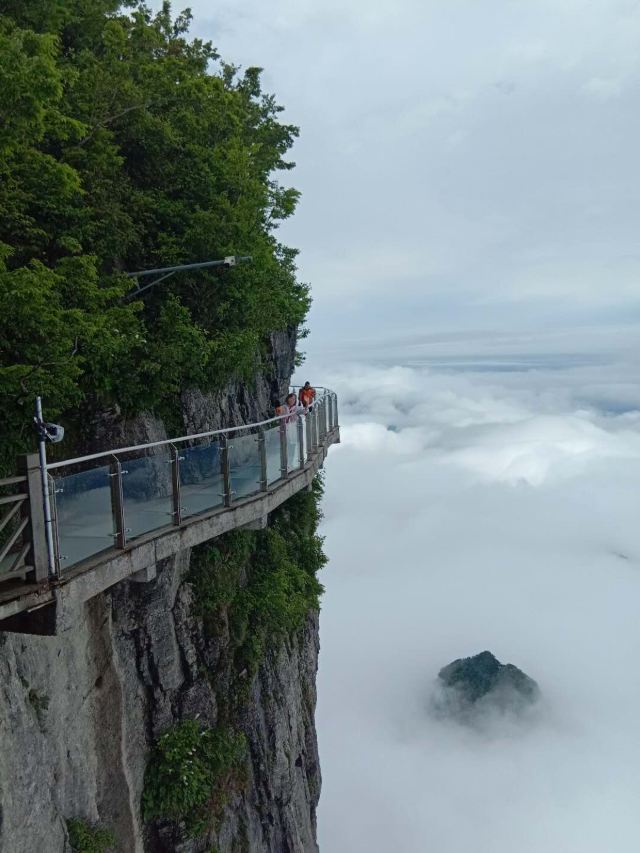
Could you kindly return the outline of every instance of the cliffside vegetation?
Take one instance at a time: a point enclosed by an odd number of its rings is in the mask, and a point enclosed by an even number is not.
[[[203,631],[201,678],[207,678],[214,694],[218,720],[213,728],[196,719],[183,719],[164,732],[155,743],[146,769],[141,811],[146,821],[169,821],[184,828],[185,835],[195,837],[214,830],[231,796],[243,792],[248,777],[249,747],[244,731],[255,678],[268,655],[276,655],[279,647],[303,627],[310,610],[318,610],[322,587],[316,575],[327,560],[322,551],[322,540],[316,532],[320,516],[321,480],[317,477],[312,492],[299,492],[272,514],[269,527],[262,531],[234,531],[194,550],[187,582],[192,586],[193,615]]]
[[[106,853],[114,848],[116,844],[116,839],[113,833],[109,830],[99,826],[93,826],[82,819],[73,818],[66,820],[70,848],[75,853]]]
[[[246,741],[243,735],[224,728],[205,728],[195,720],[184,720],[163,734],[158,740],[146,770],[143,800],[143,814],[146,819],[162,818],[184,823],[190,837],[202,834],[221,812],[231,789],[241,783],[246,756]]]
[[[280,120],[281,106],[261,89],[260,68],[239,69],[221,60],[212,44],[188,37],[190,13],[172,14],[168,2],[155,14],[141,0],[4,0],[0,15],[0,405],[5,417],[0,444],[0,468],[13,469],[15,453],[30,447],[33,398],[42,393],[48,418],[63,417],[67,428],[113,406],[128,415],[146,408],[168,416],[177,409],[179,391],[185,387],[216,388],[235,376],[248,377],[258,369],[266,333],[302,323],[309,305],[308,289],[295,278],[295,252],[276,239],[277,224],[293,212],[299,194],[278,182],[275,174],[294,165],[285,158],[298,129]],[[122,272],[225,257],[230,254],[251,255],[253,262],[230,270],[181,273],[137,300],[127,296],[133,283]]]
[[[263,531],[235,531],[195,550],[192,556],[190,578],[193,587],[195,612],[202,618],[205,632],[210,637],[222,638],[227,645],[224,656],[227,668],[224,676],[217,672],[214,686],[217,691],[218,706],[224,718],[235,719],[247,697],[246,692],[266,654],[302,625],[310,609],[317,609],[323,588],[317,576],[326,562],[321,539],[316,533],[320,515],[319,503],[322,493],[322,481],[316,477],[312,492],[298,492],[272,515],[270,526]]]

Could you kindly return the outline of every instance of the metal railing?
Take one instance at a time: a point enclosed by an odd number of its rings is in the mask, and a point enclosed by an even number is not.
[[[27,511],[29,496],[27,490],[27,476],[16,476],[0,480],[0,571],[3,579],[14,579],[18,577],[25,577],[32,567],[26,563],[26,559],[31,549],[31,543],[28,535],[29,515]]]
[[[55,575],[61,575],[69,568],[108,550],[125,548],[131,542],[180,525],[196,516],[224,510],[252,497],[276,488],[285,480],[304,468],[338,424],[336,395],[328,389],[317,388],[318,396],[311,407],[254,423],[105,451],[46,464],[46,475],[52,511]],[[11,569],[13,575],[21,565],[23,574],[31,572],[38,581],[47,578],[46,540],[43,536],[41,499],[37,496],[38,477],[28,490],[16,493],[19,508],[11,510],[13,518],[26,507],[26,524],[20,521],[20,530],[8,545],[9,550],[14,547],[19,537],[28,533]],[[37,539],[37,566],[25,563],[25,558]],[[31,475],[40,475],[35,455],[28,457]],[[0,583],[8,578],[7,571],[0,571]],[[11,480],[26,484],[28,475]],[[31,523],[34,505],[37,524]]]
[[[21,474],[0,480],[0,582],[10,581],[27,580],[40,582],[48,577],[46,546],[44,539],[44,516],[42,502],[42,477],[37,453],[21,457],[19,465]]]

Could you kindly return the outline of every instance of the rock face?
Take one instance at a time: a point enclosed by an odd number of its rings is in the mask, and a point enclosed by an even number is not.
[[[247,737],[249,758],[247,783],[229,796],[213,835],[197,840],[186,839],[172,824],[144,825],[139,811],[149,749],[158,735],[178,721],[196,718],[213,727],[221,718],[215,695],[228,665],[229,643],[223,629],[218,637],[207,636],[192,606],[193,588],[186,580],[192,554],[187,550],[157,565],[157,580],[145,585],[126,581],[88,603],[71,629],[57,637],[0,634],[0,853],[56,853],[68,850],[64,818],[77,817],[106,826],[117,836],[117,853],[210,853],[315,853],[316,811],[321,782],[314,719],[316,697],[315,682],[319,646],[317,613],[310,612],[303,627],[267,655],[249,686],[249,700],[236,723]],[[295,334],[273,336],[271,369],[252,390],[237,385],[223,394],[204,396],[189,391],[184,414],[189,429],[215,428],[228,422],[268,416],[271,396],[285,392],[293,364]],[[144,416],[128,426],[114,420],[104,435],[120,435],[123,444],[148,440],[149,429],[162,434],[163,424]]]
[[[537,683],[514,665],[500,663],[491,652],[485,651],[475,656],[456,660],[440,670],[438,677],[438,689],[434,701],[435,709],[439,714],[465,721],[493,711],[518,713],[538,700],[540,693]]]
[[[175,435],[175,431],[185,435],[225,428],[234,424],[249,423],[273,416],[273,400],[285,398],[294,368],[296,340],[296,329],[288,329],[272,333],[268,340],[267,351],[261,371],[252,383],[233,382],[219,392],[204,393],[198,389],[186,389],[181,396],[183,426],[170,431]],[[100,414],[99,420],[87,424],[85,434],[82,440],[82,452],[96,452],[118,446],[123,447],[163,440],[169,437],[164,423],[152,414],[144,413],[129,419],[122,418],[117,410]]]

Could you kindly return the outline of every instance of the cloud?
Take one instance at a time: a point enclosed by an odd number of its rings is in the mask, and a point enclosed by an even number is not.
[[[321,622],[318,725],[324,784],[319,813],[320,848],[333,853],[383,853],[392,848],[408,853],[514,853],[635,851],[640,843],[636,803],[640,783],[636,712],[640,702],[640,680],[628,675],[637,669],[640,546],[637,534],[637,482],[640,475],[640,399],[625,396],[634,362],[600,356],[585,364],[558,357],[530,371],[524,355],[512,371],[494,354],[493,363],[449,370],[435,363],[428,367],[376,366],[366,362],[309,365],[305,370],[323,374],[340,393],[343,442],[327,460],[324,534],[329,557]],[[474,732],[433,719],[429,712],[430,686],[443,664],[486,648],[520,667],[539,683],[545,700],[538,716],[523,725],[496,723],[488,731]],[[622,411],[615,410],[616,388],[624,390]],[[601,397],[603,374],[611,393]],[[456,344],[463,366],[464,344]]]
[[[593,77],[586,82],[584,86],[584,91],[589,94],[599,99],[606,100],[618,98],[622,95],[623,89],[623,80],[619,78]]]

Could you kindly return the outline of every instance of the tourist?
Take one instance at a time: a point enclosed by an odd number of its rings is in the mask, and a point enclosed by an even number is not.
[[[316,396],[316,391],[307,380],[299,392],[299,403],[306,409],[311,409],[311,406],[314,401]]]
[[[300,407],[299,407],[295,393],[291,392],[286,396],[285,407],[285,411],[288,412],[288,416],[285,422],[290,423],[295,421]]]

